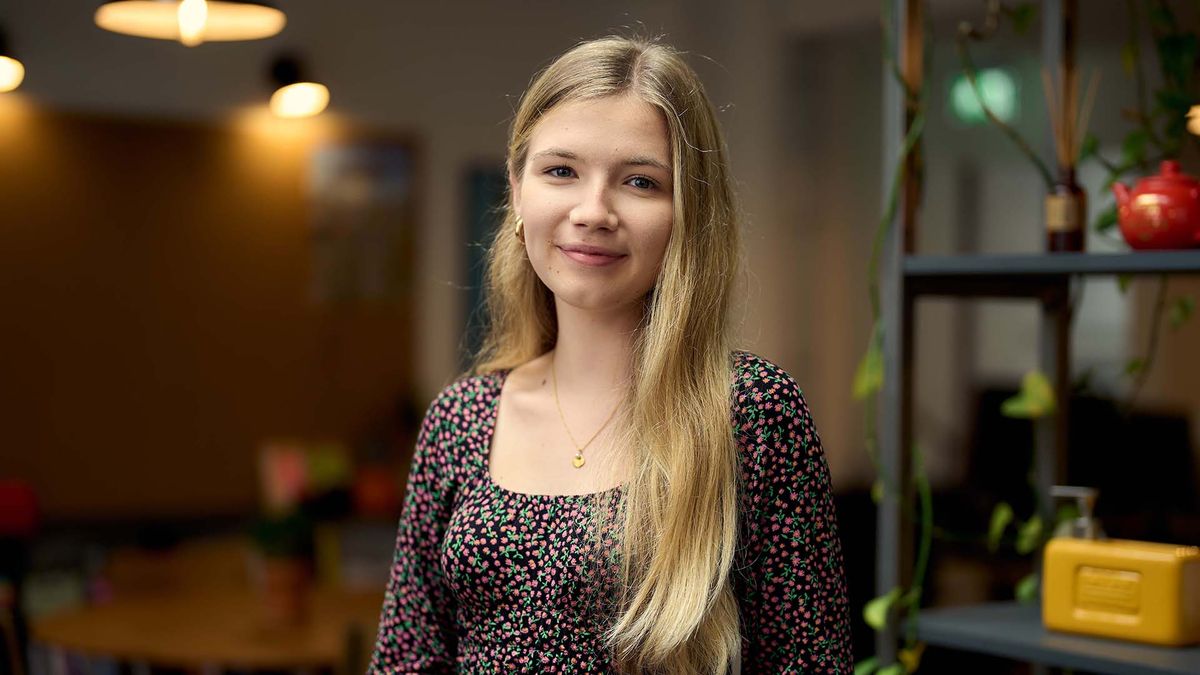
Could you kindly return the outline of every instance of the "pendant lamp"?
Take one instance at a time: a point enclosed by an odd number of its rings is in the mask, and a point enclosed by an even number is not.
[[[276,58],[272,64],[270,74],[271,81],[276,88],[270,99],[270,110],[276,117],[287,118],[311,117],[320,113],[326,108],[329,102],[329,92],[327,86],[306,79],[303,66],[297,57],[285,55]]]
[[[25,72],[24,66],[8,48],[6,37],[2,29],[0,29],[0,94],[12,91],[19,87],[24,78]]]
[[[266,2],[247,0],[113,0],[102,5],[96,10],[94,20],[99,27],[113,32],[141,37],[178,41],[187,46],[195,46],[207,41],[235,41],[261,39],[277,35],[286,25],[286,15]]]

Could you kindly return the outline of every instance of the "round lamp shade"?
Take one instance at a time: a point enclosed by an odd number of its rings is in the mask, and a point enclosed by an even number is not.
[[[329,103],[329,90],[322,84],[311,82],[299,82],[278,88],[271,97],[270,110],[275,116],[285,118],[297,118],[313,116],[323,111]]]
[[[156,39],[177,40],[188,46],[194,46],[206,41],[235,41],[261,39],[277,35],[286,25],[286,17],[282,11],[261,2],[226,0],[116,0],[104,4],[95,11],[95,22],[99,27],[116,33]]]
[[[11,57],[0,55],[0,93],[10,92],[16,89],[22,83],[25,73],[25,68],[21,62]]]

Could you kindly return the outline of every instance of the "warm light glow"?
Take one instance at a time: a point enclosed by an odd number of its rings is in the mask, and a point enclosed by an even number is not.
[[[103,29],[122,34],[158,39],[177,40],[190,46],[208,41],[231,41],[261,39],[278,34],[286,25],[286,17],[281,10],[250,2],[235,2],[228,0],[115,0],[98,7],[94,16],[96,24]]]
[[[6,56],[0,56],[0,93],[10,92],[16,89],[22,83],[25,73],[25,68],[21,62],[13,58]]]
[[[1188,115],[1188,130],[1194,134],[1200,136],[1200,105],[1195,105],[1190,108]]]
[[[290,118],[309,117],[320,113],[327,107],[329,100],[329,91],[323,84],[309,82],[301,82],[282,87],[275,91],[270,100],[270,109],[276,117]]]
[[[183,0],[179,3],[178,12],[178,18],[180,41],[188,47],[199,45],[203,40],[207,21],[208,8],[205,0]]]

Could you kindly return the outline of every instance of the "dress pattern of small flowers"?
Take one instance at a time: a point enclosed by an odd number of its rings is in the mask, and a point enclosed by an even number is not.
[[[594,495],[536,495],[509,491],[492,480],[487,462],[500,391],[507,371],[459,379],[441,392],[425,415],[414,453],[370,674],[433,673],[615,673],[603,634],[613,615],[617,566],[615,539],[605,537],[597,546],[590,531]],[[811,414],[796,381],[778,366],[747,351],[734,352],[731,424],[738,443],[742,484],[738,547],[733,575],[741,626],[741,672],[746,675],[788,673],[848,673],[852,670],[848,602],[827,465]],[[600,493],[609,508],[617,508],[622,487]]]

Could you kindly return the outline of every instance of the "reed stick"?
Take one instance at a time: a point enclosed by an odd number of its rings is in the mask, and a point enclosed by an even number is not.
[[[1067,73],[1060,67],[1057,88],[1048,68],[1042,67],[1042,83],[1048,109],[1054,140],[1056,157],[1060,168],[1065,171],[1073,170],[1084,140],[1091,113],[1094,107],[1100,73],[1094,72],[1087,85],[1087,89],[1081,106],[1080,95],[1080,78],[1076,72]]]

